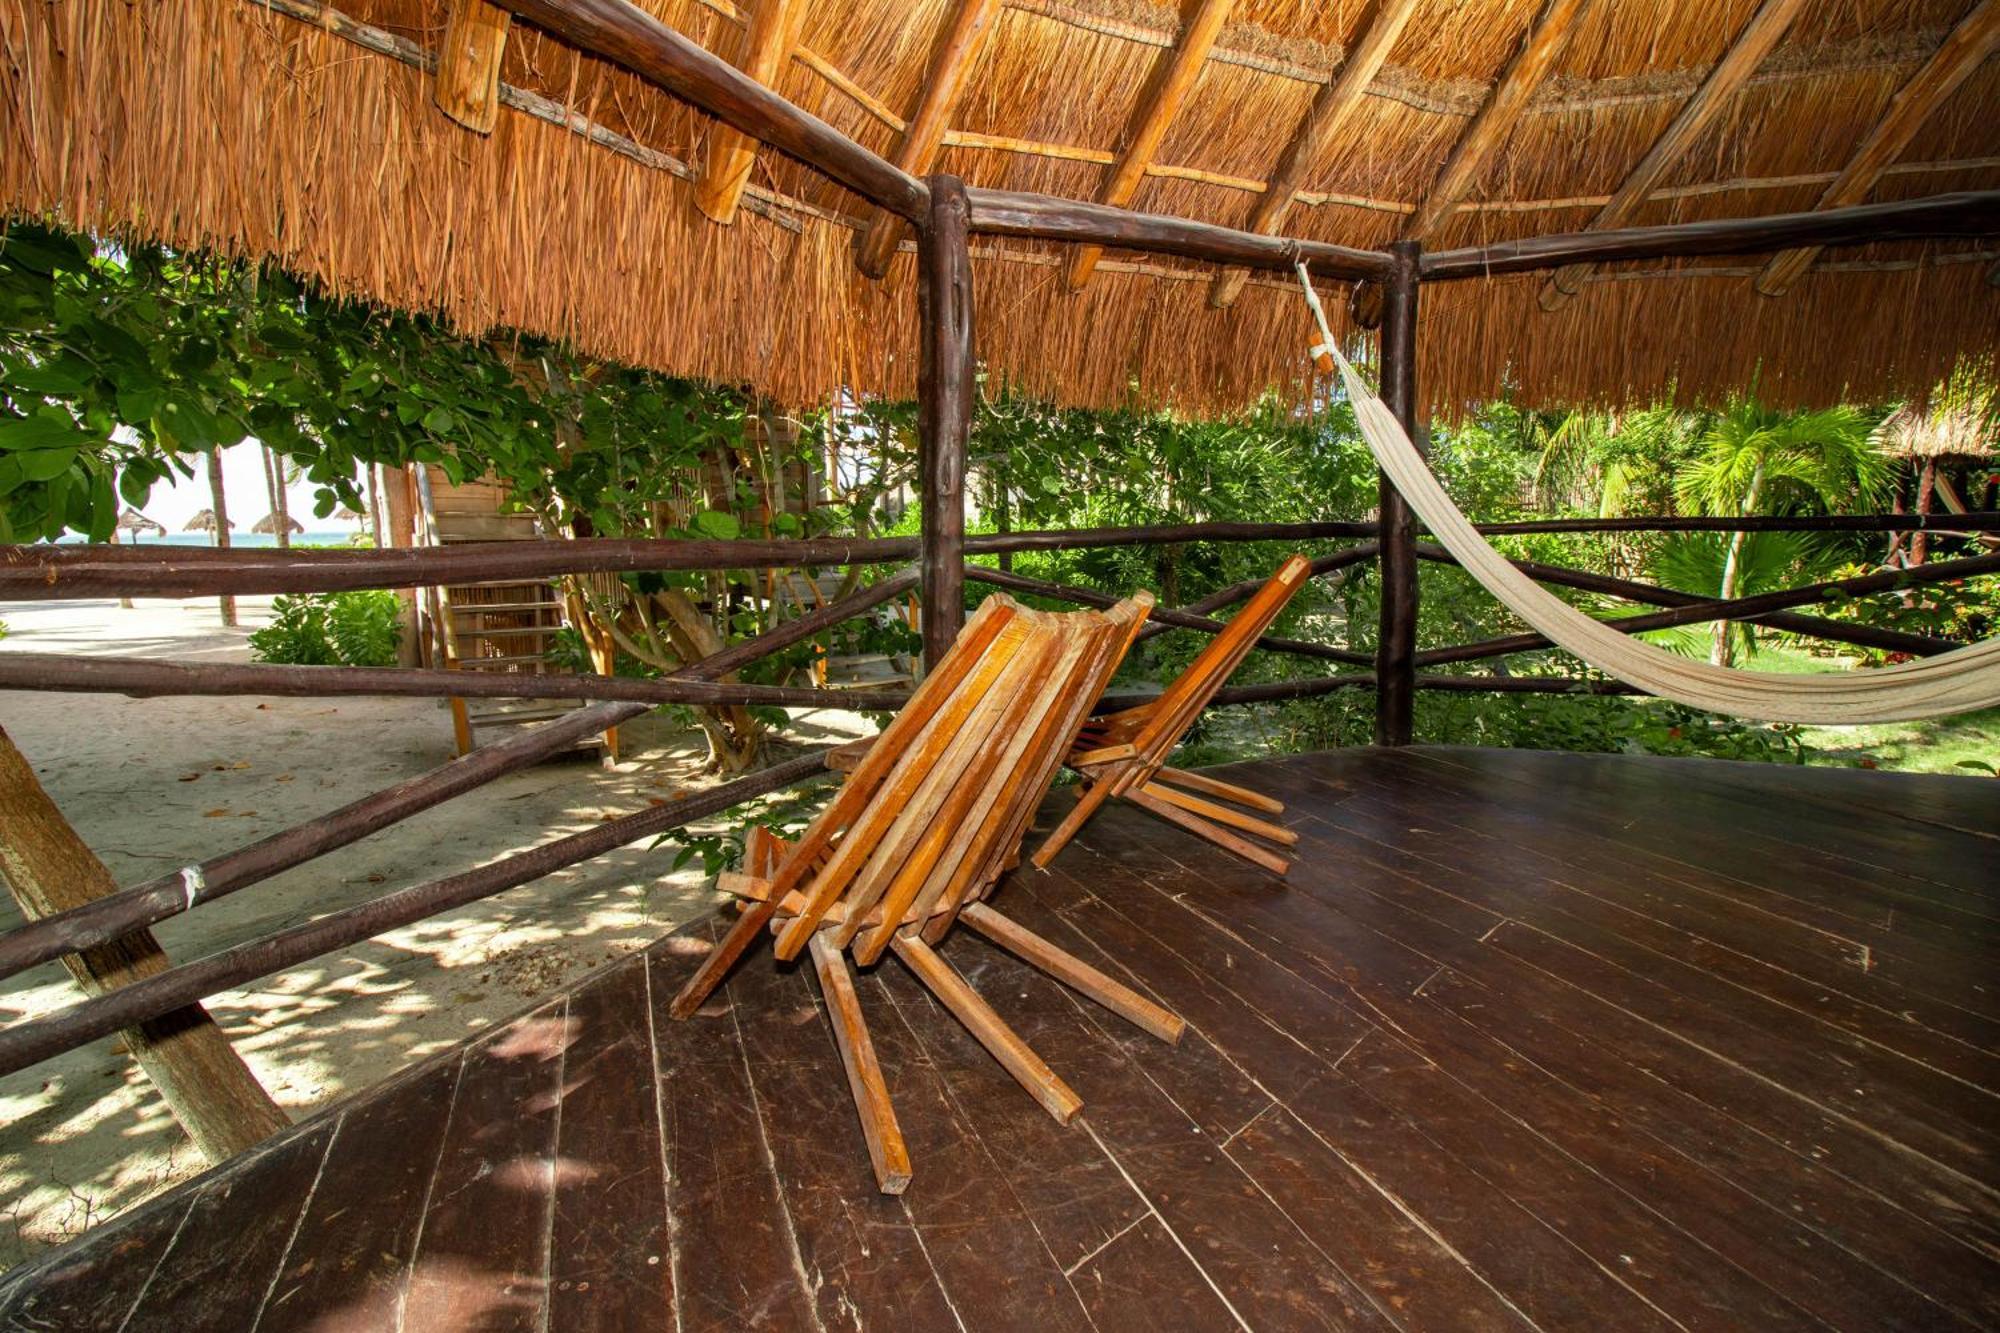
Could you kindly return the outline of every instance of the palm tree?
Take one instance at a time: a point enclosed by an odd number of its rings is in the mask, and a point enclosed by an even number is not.
[[[1872,443],[1869,417],[1852,407],[1790,412],[1766,408],[1749,399],[1737,399],[1715,418],[1701,441],[1701,454],[1681,472],[1676,484],[1678,500],[1688,512],[1728,517],[1749,516],[1775,507],[1811,503],[1830,510],[1875,499],[1887,479],[1887,463]],[[1724,558],[1718,595],[1725,600],[1737,597],[1746,533],[1732,533]],[[1710,661],[1719,666],[1732,665],[1734,641],[1727,621],[1714,624]]]

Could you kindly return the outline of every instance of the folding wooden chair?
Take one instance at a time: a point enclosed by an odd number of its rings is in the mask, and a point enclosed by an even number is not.
[[[1188,729],[1306,579],[1311,562],[1293,554],[1166,690],[1145,704],[1085,722],[1065,762],[1082,777],[1076,805],[1032,857],[1033,864],[1044,869],[1109,797],[1122,797],[1177,826],[1281,876],[1289,869],[1290,857],[1261,843],[1289,849],[1298,835],[1259,815],[1281,815],[1285,807],[1278,800],[1204,775],[1170,767],[1166,762]]]
[[[849,777],[795,843],[758,830],[748,844],[744,873],[723,876],[721,886],[747,901],[742,917],[677,996],[670,1013],[684,1019],[703,1003],[754,939],[771,930],[781,960],[811,950],[881,1191],[899,1194],[911,1178],[909,1160],[862,1016],[846,956],[867,967],[891,950],[1051,1114],[1066,1124],[1082,1105],[1076,1096],[932,948],[961,919],[994,942],[1163,1039],[1178,1041],[1182,1020],[998,913],[982,901],[1002,874],[1019,862],[1021,842],[1081,724],[1126,653],[1153,600],[1143,592],[1107,611],[1054,614],[1031,611],[998,594],[986,600],[895,720],[870,744],[848,750]]]

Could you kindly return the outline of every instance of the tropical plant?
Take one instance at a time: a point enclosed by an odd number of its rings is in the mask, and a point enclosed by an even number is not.
[[[1780,411],[1745,398],[1733,400],[1711,423],[1701,441],[1699,454],[1679,470],[1675,491],[1684,509],[1700,514],[1739,517],[1786,509],[1867,506],[1880,494],[1887,477],[1887,463],[1871,442],[1872,418],[1849,406],[1813,411]],[[1729,538],[1716,587],[1718,597],[1726,600],[1738,596],[1747,533],[1738,531]],[[1734,643],[1728,623],[1718,621],[1713,628],[1710,661],[1723,667],[1732,664]]]
[[[250,634],[249,642],[255,661],[296,665],[395,666],[401,629],[401,605],[395,593],[382,589],[325,594],[279,595],[272,600],[272,623]]]

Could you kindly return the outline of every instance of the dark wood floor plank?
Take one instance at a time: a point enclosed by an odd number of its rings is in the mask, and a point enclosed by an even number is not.
[[[1692,873],[1720,889],[1790,898],[1880,929],[1876,948],[1921,959],[1956,950],[1966,937],[1991,939],[1995,922],[1977,892],[1981,880],[1967,876],[1971,887],[1944,888],[1839,856],[1839,848],[1864,833],[1853,822],[1812,824],[1793,808],[1777,819],[1751,803],[1715,797],[1684,781],[1677,786],[1652,770],[1598,766],[1605,780],[1591,787],[1555,788],[1544,765],[1518,771],[1508,765],[1497,781],[1511,798],[1502,806],[1491,801],[1496,778],[1433,756],[1400,755],[1382,767],[1400,767],[1428,786],[1459,785],[1496,816],[1534,811],[1589,839],[1602,839],[1683,879]],[[1675,815],[1670,827],[1657,816],[1670,799]],[[1547,796],[1564,789],[1577,797],[1552,804]]]
[[[770,1022],[771,1014],[738,1014],[734,996],[726,987],[685,1022],[672,1019],[666,1006],[700,959],[669,951],[649,954],[659,1104],[666,1150],[671,1216],[671,1280],[680,1333],[758,1327],[790,1330],[816,1327],[814,1311],[788,1215],[773,1170],[739,1032],[740,1023]],[[769,953],[753,951],[742,967],[769,966]],[[660,1150],[657,1136],[650,1149],[657,1159]]]
[[[1679,811],[1742,833],[1754,844],[1777,844],[1812,853],[1815,866],[1845,866],[1890,891],[1979,908],[1990,880],[1984,868],[1993,848],[1992,830],[2000,823],[2000,797],[1978,779],[1940,779],[1926,775],[1874,775],[1865,801],[1858,789],[1835,799],[1828,779],[1842,776],[1825,770],[1789,766],[1671,761],[1634,762],[1630,756],[1562,755],[1549,752],[1425,748],[1405,756],[1432,768],[1446,764],[1481,773],[1585,783],[1638,802],[1670,793]],[[1926,800],[1949,803],[1967,828],[1909,820],[1902,816]],[[1784,801],[1783,821],[1759,820],[1774,799]]]
[[[1492,1101],[1459,1086],[1452,1072],[1464,1068],[1476,1079],[1495,1065],[1484,1039],[1439,1041],[1441,1028],[1394,988],[1370,981],[1353,987],[1392,1024],[1400,1040],[1430,1058],[1415,1061],[1373,1036],[1341,1064],[1352,1080],[1449,1147],[1458,1159],[1639,1290],[1672,1317],[1692,1325],[1713,1321],[1723,1310],[1752,1314],[1766,1327],[1808,1326],[1815,1321],[1764,1279],[1771,1278],[1808,1301],[1820,1295],[1814,1273],[1800,1272],[1785,1248],[1792,1223],[1779,1214],[1768,1219],[1767,1230],[1777,1233],[1756,1267],[1737,1264],[1743,1249],[1761,1240],[1737,1225],[1730,1209],[1747,1203],[1697,1165],[1672,1163],[1653,1155],[1630,1153],[1617,1126],[1593,1122],[1592,1106],[1559,1089],[1543,1123],[1559,1129],[1559,1142],[1528,1126],[1514,1102],[1533,1089],[1519,1084],[1491,1089]],[[1316,962],[1325,964],[1327,979],[1342,987],[1343,958],[1315,952],[1318,940],[1301,940],[1284,914],[1269,923],[1273,933],[1253,935],[1272,914],[1264,904],[1240,905],[1232,921],[1269,967],[1281,967],[1303,978]],[[1648,1200],[1668,1176],[1693,1202],[1660,1210]],[[1621,1238],[1614,1250],[1603,1247],[1607,1236]]]
[[[929,999],[898,963],[887,963],[858,978],[858,988],[911,1157],[913,1181],[902,1198],[936,1274],[968,1330],[1089,1329],[1093,1324],[1059,1263],[1035,1227],[1029,1208],[1017,1195],[1004,1167],[985,1143],[980,1122],[962,1113],[921,1033],[941,1033],[956,1021]],[[1026,1100],[1026,1094],[1015,1084],[1005,1094]]]
[[[2000,1243],[2000,1218],[1994,1215],[1991,1187],[1936,1165],[1732,1062],[1717,1060],[1670,1032],[1495,947],[1498,934],[1482,942],[1454,938],[1430,920],[1372,892],[1372,880],[1351,875],[1323,877],[1294,868],[1294,884],[1330,916],[1349,917],[1392,935],[1410,935],[1450,970],[1424,986],[1424,996],[1458,976],[1472,991],[1464,1004],[1537,1016],[1602,1047],[1629,1075],[1608,1084],[1595,1076],[1586,1086],[1613,1088],[1620,1099],[1644,1099],[1657,1091],[1683,1092],[1736,1124],[1752,1128],[1764,1144],[1751,1155],[1782,1180],[1791,1170],[1783,1154],[1839,1172],[1872,1198],[1875,1215],[1889,1201],[1921,1199],[1912,1217],[1943,1227],[1977,1248]],[[1776,1203],[1786,1196],[1776,1189],[1766,1196]]]
[[[900,1324],[913,1328],[952,1328],[955,1316],[901,1199],[879,1194],[824,1006],[808,976],[808,967],[780,966],[772,957],[760,953],[741,964],[729,983],[730,1000],[756,1019],[742,1026],[742,1038],[754,1079],[766,1140],[822,1328],[858,1330]],[[871,1028],[897,1020],[892,1013],[864,1014]]]
[[[1349,868],[1359,860],[1403,871],[1432,891],[1480,907],[1731,1016],[1736,1026],[1785,1047],[1795,1043],[1802,1026],[1828,1038],[1820,1048],[1842,1061],[1841,1084],[1865,1083],[1876,1110],[1900,1108],[1923,1126],[1976,1144],[1990,1137],[1981,1126],[2000,1105],[1986,1086],[2000,1084],[1993,1057],[1894,1014],[1723,948],[1637,909],[1628,890],[1603,881],[1559,880],[1528,856],[1509,855],[1474,832],[1462,832],[1435,818],[1425,834],[1392,846],[1380,825],[1359,820],[1355,802],[1322,820],[1317,815],[1300,821],[1306,839]],[[1307,876],[1324,872],[1316,861],[1301,869]]]
[[[1448,811],[1432,818],[1427,826],[1443,838],[1423,843],[1424,853],[1458,864],[1505,865],[1514,885],[1548,908],[1534,923],[1575,921],[1614,931],[1634,945],[1697,967],[1727,982],[1981,1088],[2000,1089],[2000,1056],[1978,1043],[1992,1025],[1962,1011],[1938,1006],[1819,949],[1781,940],[1767,919],[1725,903],[1694,898],[1642,875],[1596,875],[1451,821]],[[1395,821],[1362,801],[1301,820],[1301,830],[1332,828],[1365,846],[1336,843],[1343,854],[1403,853],[1412,840],[1395,836]]]
[[[246,1328],[254,1323],[319,1173],[334,1132],[334,1121],[328,1117],[270,1150],[252,1151],[215,1174],[198,1193],[173,1245],[161,1262],[126,1326],[133,1329],[171,1329]]]
[[[1620,1062],[1612,1050],[1537,1016],[1520,1003],[1493,1003],[1493,991],[1448,972],[1426,988],[1420,1002],[1445,1010],[1504,1046],[1509,1074],[1553,1078],[1599,1103],[1600,1114],[1625,1123],[1639,1142],[1648,1140],[1701,1165],[1757,1202],[1743,1204],[1744,1224],[1759,1227],[1768,1211],[1796,1220],[1821,1239],[1797,1242],[1798,1258],[1833,1270],[1822,1278],[1829,1296],[1839,1297],[1857,1284],[1880,1289],[1885,1280],[1905,1288],[1848,1305],[1849,1313],[1871,1317],[1884,1309],[1924,1312],[1926,1302],[1937,1312],[1912,1322],[1917,1327],[1943,1325],[1952,1316],[1976,1326],[2000,1322],[2000,1291],[1989,1284],[1992,1263],[1974,1247],[1935,1228],[1928,1217],[1902,1211],[1903,1201],[1893,1201],[1822,1168],[1806,1153],[1791,1153],[1755,1126],[1724,1114],[1664,1079],[1652,1078]]]
[[[1673,1327],[1668,1319],[1540,1220],[1468,1170],[1413,1123],[1375,1102],[1338,1072],[1340,1063],[1374,1029],[1363,1022],[1348,1028],[1346,1040],[1324,1040],[1340,1010],[1295,977],[1255,965],[1252,950],[1232,943],[1233,956],[1209,934],[1175,924],[1138,894],[1109,901],[1058,874],[1021,886],[1066,916],[1136,975],[1172,997],[1185,1018],[1262,1084],[1287,1088],[1278,1098],[1296,1119],[1399,1200],[1537,1324],[1543,1328]]]
[[[453,1103],[404,1301],[402,1327],[412,1333],[441,1328],[479,1327],[484,1333],[537,1329],[546,1325],[550,1210],[554,1183],[556,1123],[566,1054],[572,1038],[565,1000],[560,1000],[509,1024],[469,1049]]]
[[[1080,1134],[1110,1156],[1109,1166],[1139,1214],[1154,1212],[1177,1247],[1163,1251],[1162,1281],[1178,1283],[1190,1315],[1207,1308],[1211,1327],[1227,1323],[1227,1313],[1215,1300],[1216,1291],[1250,1327],[1387,1329],[1395,1326],[1367,1294],[1277,1207],[1225,1153],[1221,1141],[1183,1113],[1150,1076],[1154,1067],[1170,1078],[1183,1053],[1149,1038],[1147,1050],[1131,1054],[1107,1037],[1059,986],[978,939],[959,943],[956,956],[980,960],[974,967],[997,994],[1013,995],[1023,1037],[1069,1078],[1085,1102]],[[1212,1067],[1213,1057],[1201,1039],[1184,1037],[1192,1064]]]
[[[389,1086],[382,1095],[361,1097],[343,1114],[281,1268],[256,1327],[264,1333],[316,1327],[396,1328],[413,1252],[463,1060],[459,1057]]]
[[[9,1332],[35,1330],[114,1330],[123,1327],[177,1236],[196,1199],[195,1190],[185,1188],[155,1205],[114,1220],[88,1234],[86,1243],[69,1245],[14,1271],[0,1285],[0,1328]]]

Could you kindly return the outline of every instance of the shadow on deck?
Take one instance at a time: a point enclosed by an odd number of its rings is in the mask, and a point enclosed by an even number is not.
[[[2000,783],[1715,763],[1483,750],[1344,751],[1238,766],[1237,778],[1286,800],[1301,856],[1286,886],[1126,807],[1105,812],[1048,873],[1017,872],[995,900],[1015,918],[1163,999],[1193,1025],[1180,1048],[1165,1048],[961,930],[944,952],[1086,1101],[1078,1122],[1061,1129],[894,963],[861,980],[861,993],[911,1149],[916,1179],[901,1200],[878,1195],[810,973],[753,956],[702,1015],[673,1024],[664,1006],[709,943],[713,920],[661,941],[476,1043],[373,1089],[12,1275],[0,1292],[0,1326],[31,1328],[827,1328],[1610,1328],[1975,1327],[2000,1321],[1996,920],[2000,912]]]

